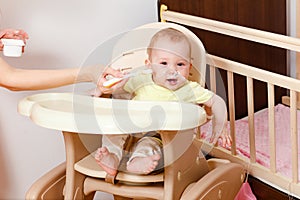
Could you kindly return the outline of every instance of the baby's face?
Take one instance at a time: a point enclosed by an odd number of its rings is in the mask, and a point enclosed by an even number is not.
[[[150,65],[153,72],[153,76],[152,77],[154,82],[159,85],[163,87],[167,88],[171,90],[175,90],[183,86],[187,81],[189,74],[191,66],[190,62],[183,57],[173,53],[169,51],[154,49],[153,48],[150,61]]]

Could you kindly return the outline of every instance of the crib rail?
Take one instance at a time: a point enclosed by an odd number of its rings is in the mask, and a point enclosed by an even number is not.
[[[161,16],[161,20],[164,21],[174,22],[193,27],[214,32],[234,37],[242,39],[248,40],[286,49],[295,51],[300,52],[300,39],[278,34],[246,27],[240,26],[218,21],[190,15],[172,11],[162,9]]]
[[[300,91],[300,80],[267,71],[212,55],[207,54],[207,61],[210,67],[210,87],[212,91],[216,91],[216,70],[221,69],[227,71],[228,97],[230,125],[230,132],[232,137],[233,143],[231,148],[231,152],[220,147],[213,148],[210,154],[213,156],[225,158],[237,163],[244,164],[249,173],[265,182],[278,188],[283,191],[294,195],[300,197],[300,187],[298,169],[298,155],[297,110],[297,95]],[[162,21],[167,21],[181,24],[230,36],[290,50],[300,52],[300,39],[273,33],[221,22],[167,10],[166,6],[161,8],[161,17]],[[290,115],[292,158],[292,177],[291,179],[276,172],[276,154],[275,115],[274,105],[275,99],[275,86],[287,89],[291,95],[287,103],[290,105]],[[256,158],[254,122],[254,102],[253,81],[256,80],[264,82],[267,84],[268,97],[269,124],[270,165],[270,169],[265,167],[256,162]],[[237,155],[235,136],[236,132],[235,128],[234,73],[245,77],[247,81],[247,96],[249,128],[250,158]]]
[[[281,75],[275,73],[260,69],[212,55],[207,55],[207,60],[212,70],[221,69],[227,71],[228,87],[228,95],[230,119],[230,131],[232,136],[233,142],[231,149],[231,157],[225,154],[229,153],[218,147],[213,150],[212,154],[215,156],[221,156],[234,161],[245,164],[251,174],[266,181],[280,186],[288,191],[293,191],[287,188],[297,184],[297,196],[300,195],[299,191],[298,168],[298,147],[297,140],[298,142],[297,129],[297,117],[296,112],[297,108],[296,103],[296,93],[300,91],[300,80]],[[290,99],[291,115],[291,122],[292,159],[292,172],[293,176],[291,181],[276,172],[276,150],[275,123],[274,98],[275,100],[274,89],[275,86],[279,86],[288,89],[291,95]],[[253,80],[258,80],[267,83],[268,91],[269,126],[270,144],[270,169],[260,166],[256,163],[255,148],[254,115],[253,84]],[[235,122],[234,97],[234,84],[233,75],[238,74],[246,77],[247,81],[248,118],[249,122],[249,126],[250,160],[237,156],[236,152],[235,135],[236,134],[234,122]],[[212,82],[216,82],[216,74],[215,72],[209,75]]]

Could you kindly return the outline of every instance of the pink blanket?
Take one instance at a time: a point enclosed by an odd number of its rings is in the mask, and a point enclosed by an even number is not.
[[[288,177],[292,177],[291,156],[291,145],[290,122],[290,111],[289,107],[280,104],[275,106],[275,119],[276,141],[276,161],[277,171],[282,174]],[[270,165],[270,147],[269,143],[268,120],[268,109],[264,109],[254,114],[256,151],[256,156],[257,162],[264,166],[269,167]],[[249,139],[248,120],[247,118],[242,118],[244,119],[237,120],[235,124],[236,126],[236,144],[238,153],[247,157],[251,156],[250,155]],[[210,136],[211,125],[212,124],[208,123],[201,128],[201,134],[202,138],[208,139]],[[300,110],[297,114],[298,136],[298,148],[300,143],[300,134]],[[298,161],[300,165],[300,154],[298,149]],[[300,175],[300,169],[299,172]]]

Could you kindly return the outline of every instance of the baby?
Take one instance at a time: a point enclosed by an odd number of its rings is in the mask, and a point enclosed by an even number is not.
[[[227,145],[231,145],[231,140],[226,131],[227,115],[227,111],[225,103],[222,98],[210,91],[204,88],[196,82],[188,81],[191,67],[191,46],[187,37],[181,32],[172,28],[167,28],[161,30],[154,35],[151,40],[147,50],[148,58],[145,62],[146,66],[152,70],[152,74],[142,74],[128,79],[119,83],[118,89],[117,93],[127,93],[131,94],[134,100],[169,101],[177,101],[194,103],[199,105],[203,105],[210,111],[213,116],[213,132],[214,138],[221,137],[223,146]],[[142,135],[136,144],[130,157],[127,163],[127,170],[132,173],[147,174],[162,166],[163,162],[162,155],[162,144],[158,134],[152,132],[150,133],[142,133]],[[102,143],[102,147],[97,150],[95,158],[98,164],[108,173],[112,175],[116,175],[120,161],[123,155],[122,151],[128,135],[103,135]]]

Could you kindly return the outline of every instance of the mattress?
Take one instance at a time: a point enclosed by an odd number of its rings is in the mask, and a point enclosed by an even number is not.
[[[292,151],[291,144],[290,121],[290,108],[281,104],[275,105],[275,126],[276,148],[276,168],[277,172],[287,177],[292,177]],[[254,116],[255,135],[256,151],[256,162],[266,167],[270,168],[270,147],[269,140],[268,113],[268,109],[266,108],[255,113]],[[246,117],[235,121],[236,131],[236,141],[237,153],[242,156],[250,158],[249,132],[248,123],[248,118]],[[201,137],[204,139],[209,140],[211,133],[211,124],[210,122],[201,127]],[[300,127],[300,111],[297,111],[298,139],[298,161],[300,164],[300,158],[299,147],[300,141],[299,137]],[[230,128],[228,124],[228,130]],[[298,168],[299,173],[300,175],[300,171]]]

